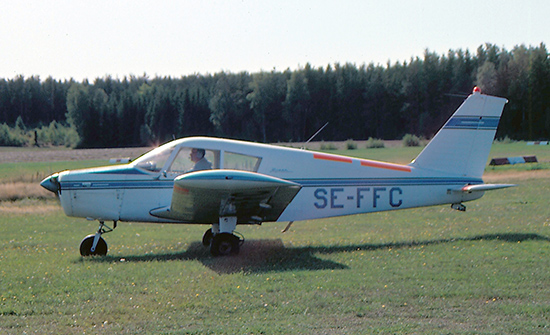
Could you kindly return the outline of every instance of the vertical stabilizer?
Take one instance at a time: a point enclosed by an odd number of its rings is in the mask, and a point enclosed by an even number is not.
[[[481,178],[483,173],[504,106],[507,100],[503,98],[485,95],[481,94],[479,89],[475,88],[473,93],[463,103],[411,164],[417,168],[444,171],[451,175],[474,177]]]

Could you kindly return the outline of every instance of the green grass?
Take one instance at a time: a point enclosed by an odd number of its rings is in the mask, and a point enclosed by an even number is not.
[[[80,240],[97,229],[97,223],[64,216],[61,209],[33,214],[0,213],[0,333],[33,333],[78,334],[84,333],[213,334],[278,334],[301,333],[334,334],[536,334],[550,332],[550,242],[550,210],[547,199],[550,179],[505,180],[520,187],[487,193],[482,199],[467,204],[468,210],[464,213],[440,206],[294,223],[289,233],[280,234],[286,223],[267,223],[262,226],[238,226],[247,239],[237,257],[212,258],[199,242],[206,226],[121,223],[115,231],[105,236],[110,249],[108,257],[83,259],[77,254]],[[51,201],[30,203],[33,208],[55,204]]]

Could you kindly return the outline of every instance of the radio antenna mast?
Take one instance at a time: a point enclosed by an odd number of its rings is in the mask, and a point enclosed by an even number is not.
[[[304,145],[308,143],[320,133],[329,123],[330,122],[327,122],[305,142]],[[302,149],[305,149],[305,146],[303,146]]]

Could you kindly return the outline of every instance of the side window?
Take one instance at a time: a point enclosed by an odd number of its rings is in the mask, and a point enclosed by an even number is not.
[[[225,169],[232,169],[239,170],[250,171],[254,172],[258,170],[260,162],[261,162],[261,158],[258,157],[229,152],[225,152],[224,155],[224,165],[223,165]]]
[[[181,174],[182,173],[203,170],[217,168],[218,164],[215,163],[220,160],[215,157],[219,157],[219,153],[215,152],[211,150],[204,150],[204,156],[202,156],[202,150],[199,149],[197,153],[197,148],[191,148],[185,147],[181,148],[175,157],[169,169],[168,168],[168,172]]]

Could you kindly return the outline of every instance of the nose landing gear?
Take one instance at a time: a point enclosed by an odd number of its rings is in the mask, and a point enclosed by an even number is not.
[[[101,236],[106,233],[112,232],[117,225],[116,221],[113,222],[113,228],[108,227],[102,220],[100,223],[98,230],[95,234],[91,234],[87,236],[81,241],[80,248],[80,253],[82,257],[91,256],[105,256],[108,251],[108,247],[106,242]]]

